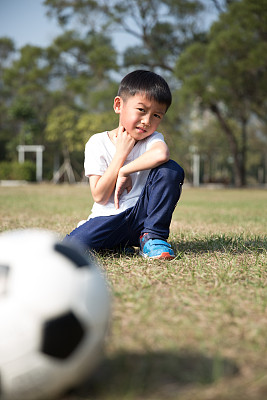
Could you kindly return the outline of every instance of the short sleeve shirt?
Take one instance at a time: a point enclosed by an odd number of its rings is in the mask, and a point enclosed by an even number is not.
[[[87,142],[85,148],[85,159],[84,161],[85,175],[89,177],[91,175],[98,175],[102,176],[111,162],[115,154],[116,148],[110,139],[107,131],[93,135]],[[119,202],[119,209],[116,209],[114,203],[114,191],[112,194],[108,202],[104,205],[98,203],[94,203],[90,217],[114,215],[134,206],[137,201],[146,182],[150,170],[144,170],[131,174],[132,182],[132,189],[128,194],[126,190],[121,196]],[[140,156],[146,151],[150,149],[153,144],[157,142],[164,142],[163,135],[156,130],[152,135],[136,143],[132,150],[125,161],[124,166]]]

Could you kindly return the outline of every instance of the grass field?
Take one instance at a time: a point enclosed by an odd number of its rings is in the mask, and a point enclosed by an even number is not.
[[[244,399],[267,400],[267,241],[266,237],[267,217],[267,191],[254,189],[234,190],[214,190],[185,188],[173,217],[170,240],[178,255],[174,260],[166,262],[141,259],[137,254],[131,257],[117,254],[108,254],[99,256],[108,277],[113,293],[113,310],[112,329],[107,341],[106,357],[98,370],[84,385],[66,396],[63,400],[99,399],[103,400],[136,399],[223,400]],[[27,185],[20,187],[0,188],[0,231],[17,228],[41,227],[56,231],[63,235],[73,229],[79,220],[87,218],[92,202],[88,186]]]

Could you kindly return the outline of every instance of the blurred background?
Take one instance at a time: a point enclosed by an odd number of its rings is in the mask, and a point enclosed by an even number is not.
[[[266,0],[162,0],[6,0],[0,0],[0,180],[50,181],[55,183],[84,181],[83,162],[85,144],[92,134],[115,128],[118,121],[112,107],[119,83],[125,74],[135,69],[149,69],[164,76],[172,89],[173,103],[160,127],[171,150],[171,156],[185,168],[187,183],[197,186],[204,184],[228,185],[237,187],[267,185],[267,4]]]

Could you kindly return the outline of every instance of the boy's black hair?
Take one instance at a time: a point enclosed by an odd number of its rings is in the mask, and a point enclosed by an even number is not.
[[[159,75],[153,72],[144,70],[135,70],[124,77],[121,82],[119,87],[118,94],[122,99],[126,99],[130,96],[133,96],[138,93],[144,93],[147,98],[152,99],[156,101],[161,104],[166,104],[166,112],[170,105],[172,101],[172,97],[170,89],[166,81]]]

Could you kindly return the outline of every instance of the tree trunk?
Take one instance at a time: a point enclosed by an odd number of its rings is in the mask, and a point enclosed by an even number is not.
[[[247,150],[247,119],[243,118],[242,121],[242,140],[241,159],[241,163],[242,171],[241,169],[242,177],[242,186],[245,186],[246,184],[246,168]]]
[[[210,107],[211,111],[215,114],[222,128],[225,133],[228,140],[231,152],[233,157],[234,163],[234,179],[235,185],[236,187],[240,187],[244,186],[244,174],[243,155],[243,151],[240,155],[240,153],[238,149],[238,144],[231,128],[223,117],[217,105],[213,103]]]
[[[73,169],[71,165],[70,159],[69,152],[67,148],[64,148],[63,151],[64,161],[62,165],[56,173],[54,173],[53,180],[54,183],[58,183],[63,176],[65,182],[65,175],[70,183],[75,183],[75,177]]]

